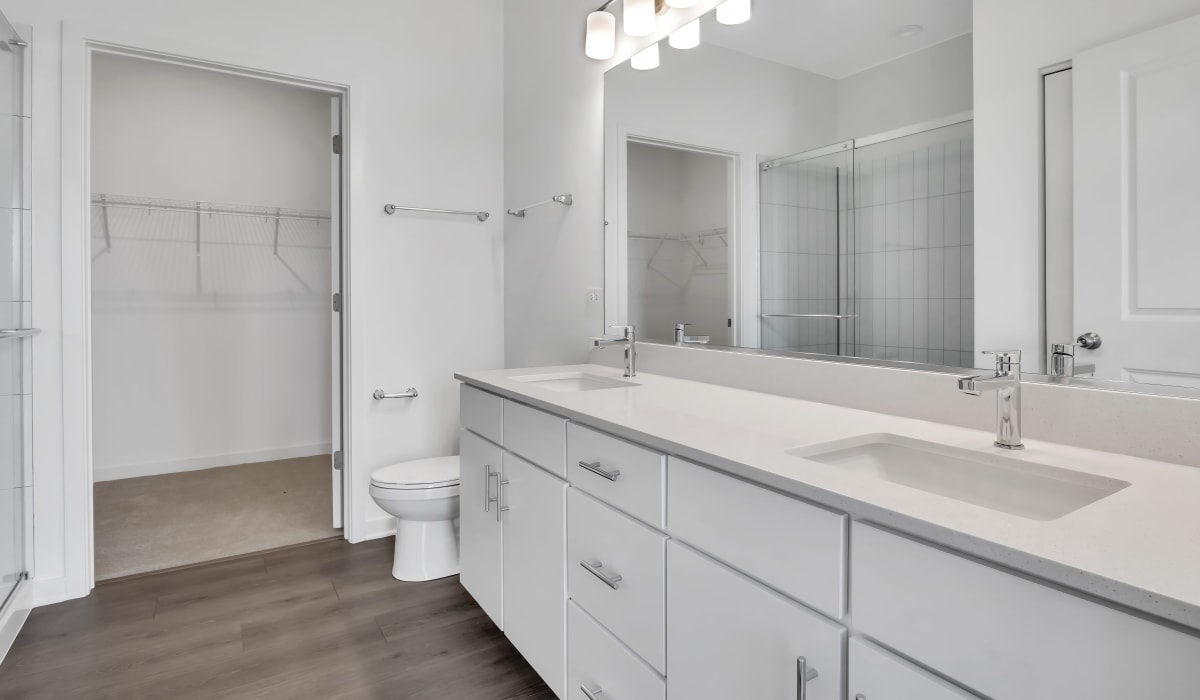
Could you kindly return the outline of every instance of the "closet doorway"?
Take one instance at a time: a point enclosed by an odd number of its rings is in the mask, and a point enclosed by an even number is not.
[[[95,579],[102,581],[341,536],[343,399],[341,95],[303,86],[138,56],[97,51],[92,54],[90,104],[92,450],[94,490]]]

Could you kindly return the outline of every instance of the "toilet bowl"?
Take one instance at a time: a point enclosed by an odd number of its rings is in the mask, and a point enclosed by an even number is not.
[[[395,551],[392,576],[400,581],[425,581],[456,575],[459,571],[458,537],[455,525],[459,512],[459,456],[424,459],[394,464],[375,471],[371,476],[370,494],[379,506],[396,519]]]

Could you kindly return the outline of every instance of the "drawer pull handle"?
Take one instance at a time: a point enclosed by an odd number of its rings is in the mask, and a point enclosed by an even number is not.
[[[580,565],[586,570],[598,578],[607,585],[614,590],[618,589],[618,585],[622,580],[622,576],[618,575],[609,576],[600,570],[603,566],[603,563],[598,561],[593,563],[586,560],[581,560]]]
[[[588,700],[599,700],[598,696],[602,694],[603,690],[600,686],[593,689],[588,688],[586,684],[580,684],[580,690]]]
[[[620,470],[616,470],[608,471],[601,468],[601,461],[590,462],[580,461],[579,466],[584,469],[610,481],[616,481],[621,474]]]
[[[493,477],[499,476],[498,472],[492,470],[491,465],[485,465],[486,472],[485,491],[485,512],[490,512],[491,503],[498,503],[498,493],[496,497],[492,497],[492,483]]]
[[[809,668],[805,657],[801,656],[797,658],[797,691],[796,696],[797,700],[807,700],[807,686],[808,682],[818,677],[818,671],[814,668]]]

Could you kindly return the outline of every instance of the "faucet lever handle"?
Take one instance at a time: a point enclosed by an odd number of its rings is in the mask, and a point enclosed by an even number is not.
[[[998,364],[1002,363],[1011,364],[1020,364],[1021,360],[1021,350],[1013,349],[1008,350],[984,350],[981,354],[990,355],[994,355]]]

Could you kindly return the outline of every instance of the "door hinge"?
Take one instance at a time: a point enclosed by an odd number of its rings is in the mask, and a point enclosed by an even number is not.
[[[342,135],[339,134],[332,137],[332,149],[334,154],[341,155],[342,153]]]
[[[344,459],[342,451],[335,451],[333,454],[333,468],[336,470],[342,470],[344,465]]]
[[[727,320],[727,326],[728,328],[732,328],[732,320],[733,319],[729,318]]]
[[[340,313],[342,310],[342,301],[340,293],[334,293],[332,300],[333,311]]]

